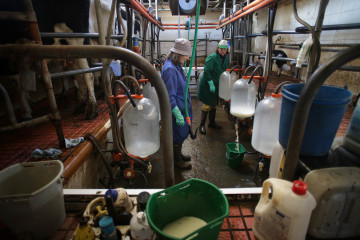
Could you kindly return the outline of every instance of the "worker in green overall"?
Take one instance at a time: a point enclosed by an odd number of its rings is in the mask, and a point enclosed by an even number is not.
[[[225,71],[229,64],[229,59],[227,55],[228,51],[228,42],[225,40],[221,40],[218,45],[215,53],[211,54],[206,58],[205,63],[204,72],[200,80],[197,96],[200,101],[203,102],[201,118],[201,122],[199,127],[200,133],[205,135],[206,131],[205,126],[207,115],[209,115],[209,122],[208,127],[215,129],[221,129],[221,127],[215,123],[216,110],[216,106],[218,97],[219,84],[219,80],[221,73]]]

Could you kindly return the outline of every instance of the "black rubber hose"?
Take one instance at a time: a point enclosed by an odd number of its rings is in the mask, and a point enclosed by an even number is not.
[[[113,83],[113,84],[117,83],[121,85],[120,86],[124,89],[126,95],[129,99],[134,108],[137,106],[133,98],[132,98],[130,93],[129,92],[129,91],[126,86],[123,82],[119,80],[115,80]]]
[[[87,133],[85,136],[85,139],[89,140],[93,145],[96,150],[97,150],[100,155],[106,169],[109,175],[109,179],[108,188],[110,189],[114,187],[113,181],[113,177],[111,169],[108,165],[106,161],[106,158],[99,145],[96,139],[91,133]]]

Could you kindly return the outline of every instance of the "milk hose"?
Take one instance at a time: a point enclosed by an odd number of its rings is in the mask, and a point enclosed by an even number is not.
[[[123,82],[119,80],[115,80],[114,83],[114,84],[116,83],[120,84],[120,86],[124,89],[125,93],[125,94],[129,99],[134,108],[137,106],[127,88]]]
[[[248,84],[250,84],[257,70],[261,67],[263,66],[259,65],[254,69],[254,70],[248,82]],[[257,93],[258,97],[257,96],[259,102],[261,99],[260,94],[261,96],[261,79],[259,79],[258,94]]]
[[[195,55],[197,39],[198,24],[199,20],[200,10],[201,1],[197,1],[196,19],[195,22],[195,33],[193,42],[194,42],[193,46],[192,57],[191,57],[189,70],[186,87],[185,96],[185,106],[186,118],[189,128],[190,135],[191,139],[195,140],[197,133],[197,129],[198,129],[197,127],[194,134],[192,131],[192,124],[189,115],[187,107],[187,102],[188,90],[190,81],[191,73],[193,62]]]

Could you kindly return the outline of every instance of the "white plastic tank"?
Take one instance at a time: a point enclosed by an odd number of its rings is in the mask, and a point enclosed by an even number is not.
[[[147,98],[143,98],[143,95],[139,95],[138,99],[133,99],[138,106],[134,108],[130,103],[126,104],[124,112],[122,118],[124,133],[125,147],[128,152],[133,155],[140,157],[146,157],[158,151],[160,147],[159,114],[155,105]]]
[[[281,94],[277,94],[273,93],[272,96],[266,98],[259,102],[256,108],[254,118],[253,130],[251,143],[253,148],[262,153],[266,155],[271,155],[275,144],[278,140],[279,132],[279,128],[281,108],[281,103],[282,101]]]
[[[360,100],[358,100],[354,111],[349,125],[346,133],[344,137],[343,142],[344,147],[351,151],[359,156],[360,156]]]
[[[219,97],[225,100],[226,101],[230,101],[231,99],[231,90],[234,83],[236,82],[237,78],[236,74],[234,71],[230,73],[230,69],[225,70],[220,76],[219,83]]]
[[[235,82],[232,88],[231,95],[230,113],[234,116],[238,117],[240,119],[244,119],[253,116],[255,111],[256,97],[256,86],[253,80],[251,83],[248,83],[250,76],[243,76],[243,77]]]
[[[159,114],[159,120],[161,120],[160,107],[158,96],[155,89],[151,84],[152,83],[148,82],[144,85],[143,90],[143,94],[144,98],[147,98],[151,100],[153,104],[155,104],[156,107]]]
[[[316,205],[316,201],[312,195],[307,189],[307,183],[296,179],[293,183],[285,180],[273,178],[270,178],[264,181],[262,193],[261,197],[255,209],[254,218],[254,223],[252,227],[255,236],[260,240],[288,239],[295,240],[304,240],[306,236],[311,214]],[[269,191],[271,187],[272,198],[269,197]]]

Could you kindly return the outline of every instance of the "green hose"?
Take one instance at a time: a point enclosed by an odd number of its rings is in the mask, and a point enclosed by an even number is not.
[[[188,90],[190,81],[192,66],[196,49],[197,37],[198,26],[200,11],[200,6],[201,0],[197,0],[196,21],[195,19],[195,31],[193,48],[192,55],[190,63],[189,70],[186,87],[185,96],[185,103],[186,119],[188,120],[188,124],[190,127],[191,123],[187,107],[187,102]]]

